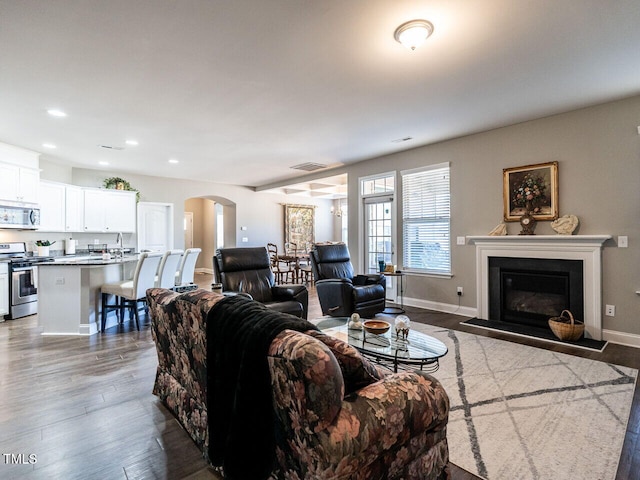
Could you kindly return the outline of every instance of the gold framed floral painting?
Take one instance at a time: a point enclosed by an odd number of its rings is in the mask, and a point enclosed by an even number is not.
[[[546,163],[503,169],[503,187],[504,221],[518,221],[523,214],[528,211],[537,220],[554,220],[558,218],[558,161]]]

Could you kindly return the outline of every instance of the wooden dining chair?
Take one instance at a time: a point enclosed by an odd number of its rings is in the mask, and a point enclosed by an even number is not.
[[[293,283],[295,273],[290,264],[286,262],[281,261],[278,251],[277,245],[272,243],[267,243],[267,249],[270,260],[271,268],[276,278],[276,282],[279,284],[288,283]]]

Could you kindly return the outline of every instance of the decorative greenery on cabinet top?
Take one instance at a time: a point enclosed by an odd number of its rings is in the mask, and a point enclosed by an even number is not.
[[[140,199],[140,192],[136,189],[131,186],[129,182],[119,177],[111,177],[105,179],[103,183],[105,188],[110,189],[132,191],[136,192],[136,200],[139,201]]]

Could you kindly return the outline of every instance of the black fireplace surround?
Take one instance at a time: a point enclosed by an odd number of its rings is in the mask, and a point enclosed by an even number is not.
[[[562,310],[570,310],[576,319],[584,319],[583,262],[580,260],[499,257],[489,257],[489,319],[521,324],[548,330],[548,318],[561,315]]]

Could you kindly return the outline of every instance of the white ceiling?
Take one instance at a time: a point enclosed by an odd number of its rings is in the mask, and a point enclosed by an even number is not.
[[[304,175],[289,167],[306,162],[338,166],[409,148],[640,93],[640,1],[636,0],[393,0],[0,0],[0,141],[43,152],[42,159],[73,166],[259,186]],[[436,28],[431,38],[413,53],[393,40],[394,29],[403,22],[420,17],[431,21]],[[53,107],[64,109],[69,115],[63,119],[48,117],[46,110]],[[139,140],[137,148],[124,145],[126,138]],[[54,151],[42,147],[44,141],[58,145]],[[120,151],[97,146],[127,147]],[[167,163],[171,157],[180,161],[176,166]],[[98,161],[109,161],[109,167],[99,167]],[[393,142],[411,136],[410,142]]]

